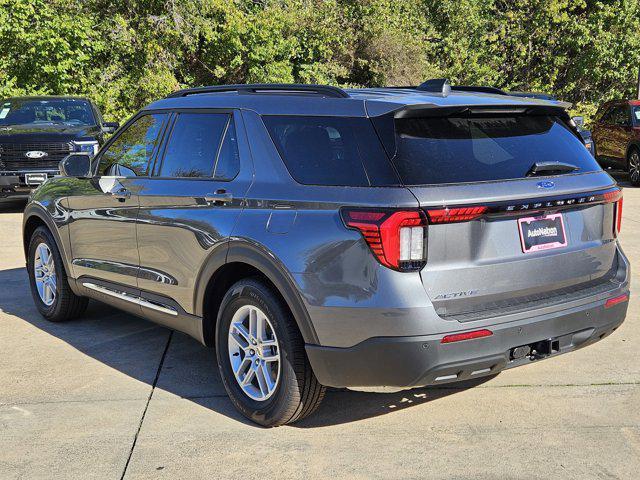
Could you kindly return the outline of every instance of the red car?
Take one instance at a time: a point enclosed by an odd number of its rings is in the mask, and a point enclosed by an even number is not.
[[[621,168],[629,172],[631,182],[635,186],[640,186],[640,100],[622,100],[608,102],[602,105],[598,110],[592,132],[592,136],[595,147],[595,157],[603,167]]]

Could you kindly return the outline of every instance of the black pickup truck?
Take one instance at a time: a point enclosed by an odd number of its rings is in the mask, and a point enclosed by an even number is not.
[[[95,155],[107,134],[114,132],[118,127],[117,123],[103,121],[101,114],[93,102],[87,98],[71,97],[38,96],[9,98],[0,101],[0,199],[27,197],[31,191],[48,178],[59,174],[59,162],[70,153],[83,151]]]

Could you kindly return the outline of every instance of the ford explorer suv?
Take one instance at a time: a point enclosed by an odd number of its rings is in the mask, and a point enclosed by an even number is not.
[[[604,103],[597,112],[592,134],[595,147],[596,158],[603,167],[621,169],[629,173],[629,179],[634,186],[640,186],[640,100],[622,100]]]
[[[410,88],[343,89],[316,85],[231,85],[182,90],[143,108],[92,158],[79,151],[61,162],[62,176],[49,180],[34,192],[24,214],[24,247],[33,299],[41,315],[55,323],[82,315],[89,299],[95,299],[187,334],[216,350],[218,370],[230,398],[241,413],[264,427],[299,421],[317,408],[327,387],[419,387],[480,378],[588,346],[614,332],[625,319],[629,296],[629,264],[616,239],[621,226],[622,191],[584,147],[562,104],[456,88],[441,79]]]
[[[72,97],[20,97],[0,100],[0,200],[7,198],[27,198],[29,192],[49,178],[59,173],[58,166],[61,160],[72,152],[85,152],[94,155],[103,142],[105,133],[112,133],[118,127],[118,123],[104,122],[97,107],[88,99]]]

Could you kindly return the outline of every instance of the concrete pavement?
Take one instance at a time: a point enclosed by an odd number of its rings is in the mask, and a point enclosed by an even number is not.
[[[633,293],[628,319],[618,331],[598,344],[574,353],[505,372],[479,384],[384,394],[330,391],[317,414],[295,425],[266,430],[244,421],[233,409],[216,374],[214,353],[188,338],[93,301],[84,319],[63,324],[46,323],[36,312],[28,289],[20,233],[21,214],[18,206],[0,216],[0,479],[95,478],[99,479],[140,478],[352,478],[356,479],[419,478],[638,478],[640,465],[640,327],[638,294]],[[640,263],[640,189],[626,188],[621,244],[635,266]]]

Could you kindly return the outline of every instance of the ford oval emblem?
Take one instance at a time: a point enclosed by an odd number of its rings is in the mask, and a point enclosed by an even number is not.
[[[25,153],[26,158],[37,159],[42,158],[47,156],[49,155],[45,152],[41,151],[29,151]]]
[[[555,187],[555,183],[551,181],[542,181],[537,183],[537,187],[543,189],[548,189],[553,188]]]

